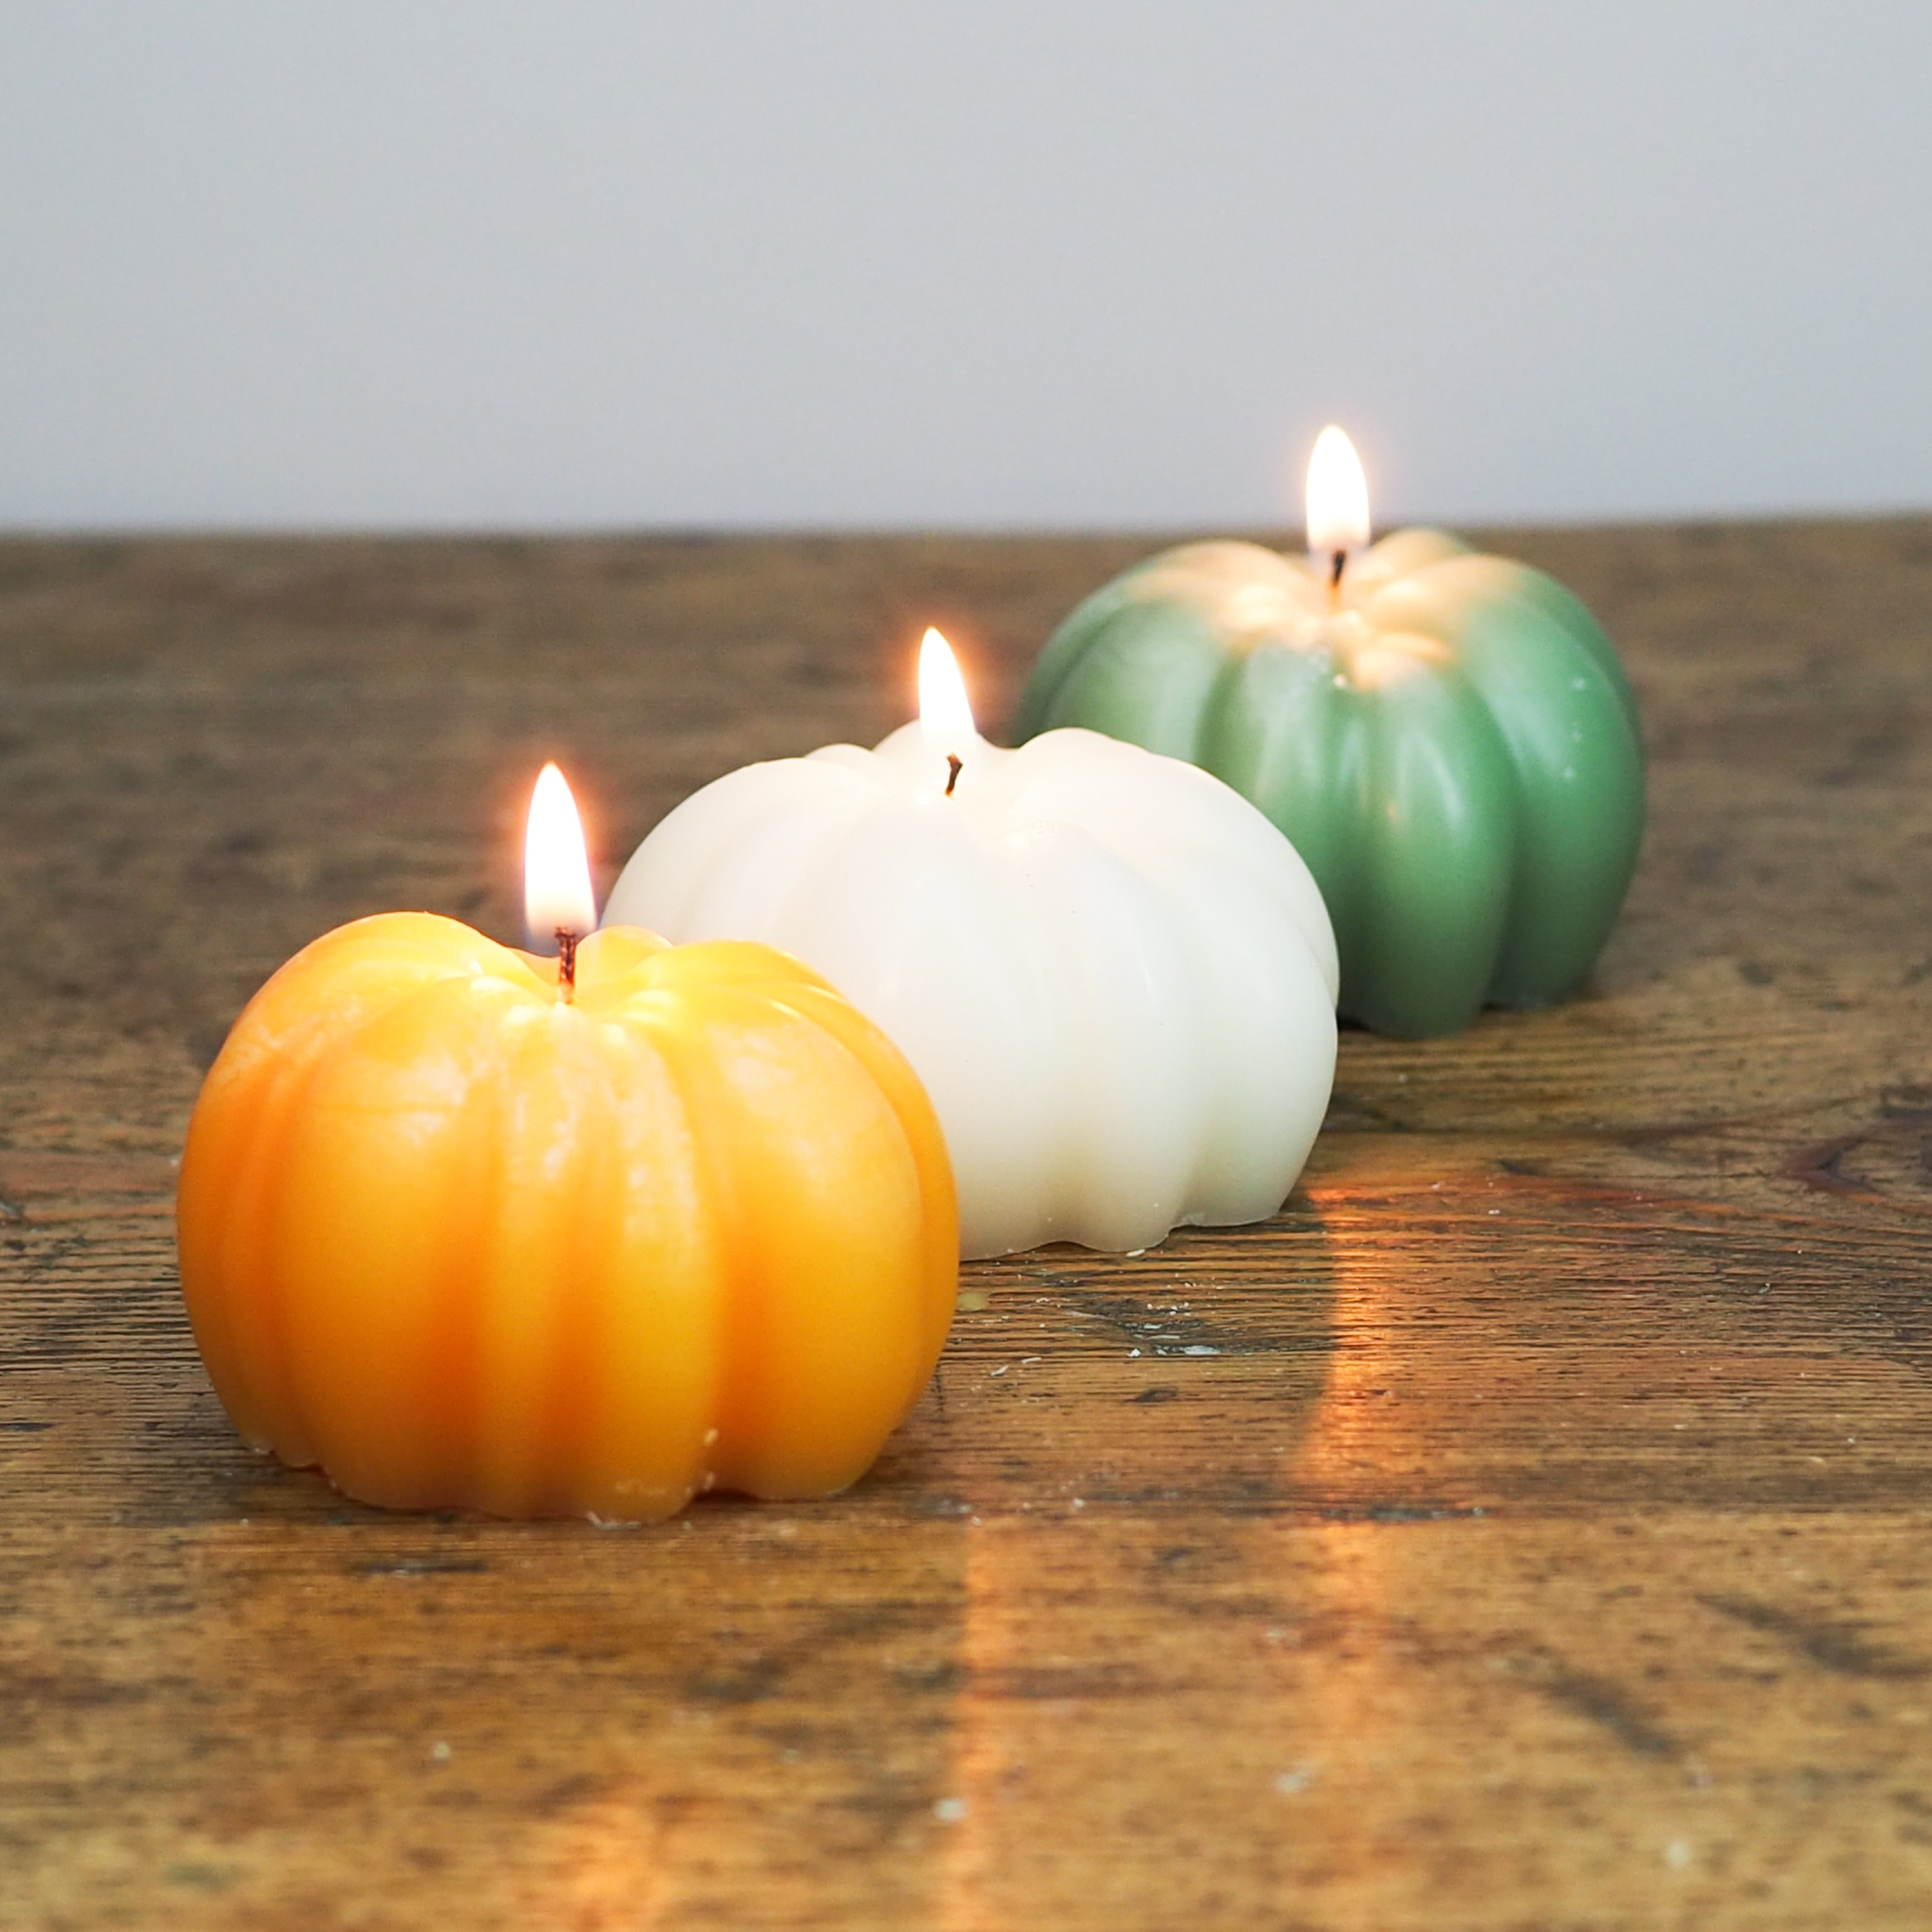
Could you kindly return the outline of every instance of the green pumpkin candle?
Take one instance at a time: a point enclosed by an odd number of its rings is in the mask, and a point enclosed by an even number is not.
[[[1644,810],[1643,766],[1634,700],[1609,640],[1579,602],[1547,575],[1424,528],[1399,532],[1369,547],[1366,482],[1346,436],[1325,430],[1310,469],[1310,556],[1284,556],[1246,542],[1194,543],[1155,555],[1101,588],[1075,610],[1048,640],[1023,698],[1015,731],[1021,741],[1055,726],[1084,726],[1202,766],[1244,794],[1294,842],[1322,890],[1340,947],[1342,1012],[1388,1034],[1420,1038],[1466,1026],[1484,1004],[1538,1006],[1566,997],[1582,981],[1614,921],[1638,854]]]

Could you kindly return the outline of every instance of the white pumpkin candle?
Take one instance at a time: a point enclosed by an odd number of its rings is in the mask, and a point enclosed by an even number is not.
[[[1052,730],[1011,752],[980,738],[944,640],[928,632],[921,664],[921,716],[868,752],[848,745],[738,770],[687,799],[646,838],[612,891],[605,920],[656,929],[677,943],[722,938],[761,940],[805,959],[886,1032],[922,1076],[944,1127],[958,1185],[963,1252],[982,1256],[1065,1239],[1112,1251],[1150,1246],[1175,1226],[1240,1224],[1272,1214],[1293,1184],[1325,1112],[1336,1058],[1336,949],[1322,901],[1300,856],[1258,810],[1219,780],[1190,766],[1084,730]]]

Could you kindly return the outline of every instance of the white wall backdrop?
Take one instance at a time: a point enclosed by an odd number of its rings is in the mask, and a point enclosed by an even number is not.
[[[1189,525],[1268,523],[1293,513],[1306,442],[1331,416],[1356,431],[1384,510],[1472,522],[1932,503],[1932,5],[1798,0],[0,0],[0,524],[70,526]]]

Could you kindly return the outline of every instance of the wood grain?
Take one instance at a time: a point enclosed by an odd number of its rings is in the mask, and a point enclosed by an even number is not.
[[[1037,641],[1074,598],[1152,541],[871,539],[0,542],[0,1924],[10,1928],[1266,1928],[1268,1932],[1832,1932],[1924,1925],[1932,1876],[1932,521],[1506,533],[1497,544],[1558,572],[1604,616],[1632,665],[1654,754],[1654,820],[1632,900],[1587,998],[1419,1046],[1346,1034],[1330,1126],[1288,1209],[1262,1229],[1184,1236],[1132,1259],[1058,1248],[970,1269],[956,1335],[932,1390],[870,1478],[835,1503],[794,1509],[718,1500],[647,1532],[380,1515],[244,1451],[208,1390],[181,1313],[172,1253],[172,1166],[201,1071],[253,986],[299,944],[344,917],[388,906],[432,907],[512,937],[520,807],[538,761],[559,756],[590,807],[603,884],[648,825],[693,786],[748,758],[878,736],[910,706],[911,645],[928,620],[955,634],[989,716],[1004,715]]]

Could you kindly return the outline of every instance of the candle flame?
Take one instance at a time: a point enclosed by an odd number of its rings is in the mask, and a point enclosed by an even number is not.
[[[1313,447],[1307,471],[1306,494],[1307,546],[1310,553],[1324,561],[1366,545],[1371,531],[1366,476],[1360,459],[1348,435],[1336,425],[1324,428]]]
[[[964,757],[977,742],[974,722],[962,678],[950,646],[938,629],[928,628],[922,640],[918,675],[920,721],[928,742],[942,758]]]
[[[560,931],[580,938],[595,928],[596,911],[580,818],[568,786],[557,765],[547,763],[536,783],[528,815],[525,853],[525,916],[531,950],[545,955],[557,952]]]

